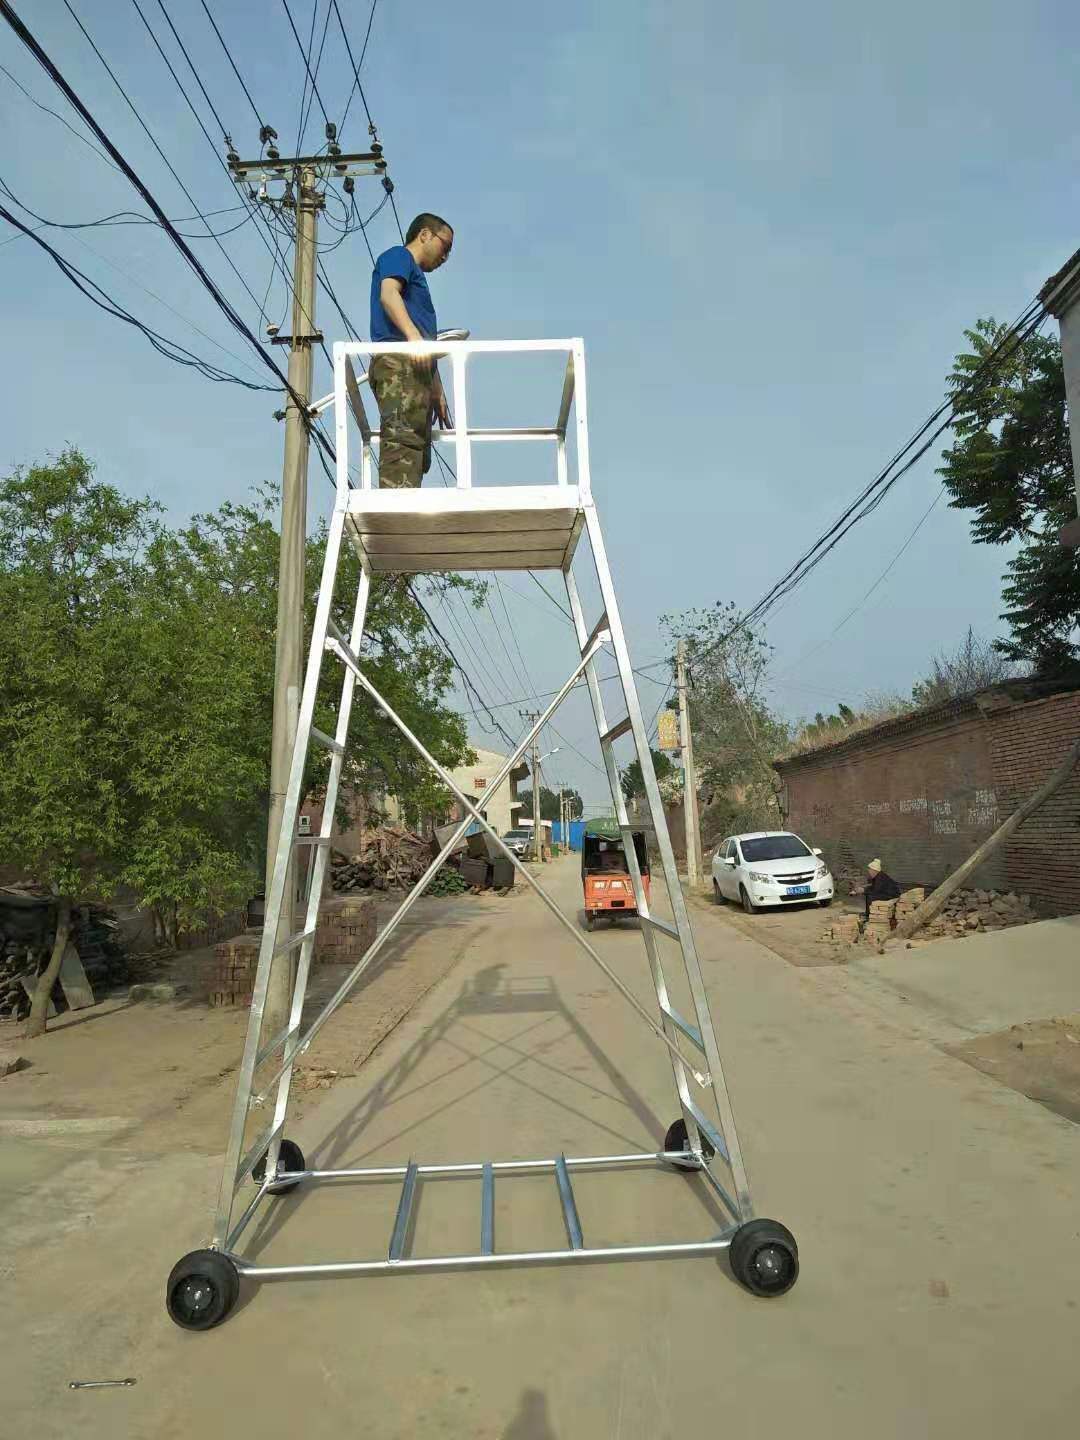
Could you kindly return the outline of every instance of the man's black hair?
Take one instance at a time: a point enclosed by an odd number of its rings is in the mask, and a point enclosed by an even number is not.
[[[411,222],[406,233],[405,243],[409,244],[426,228],[434,234],[440,228],[447,230],[453,235],[453,227],[446,221],[440,217],[431,213],[424,212],[420,214]]]

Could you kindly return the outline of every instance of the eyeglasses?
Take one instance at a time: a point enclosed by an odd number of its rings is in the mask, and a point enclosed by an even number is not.
[[[435,234],[433,238],[439,241],[442,248],[443,259],[448,258],[451,252],[453,243],[453,237],[448,238],[440,234]]]

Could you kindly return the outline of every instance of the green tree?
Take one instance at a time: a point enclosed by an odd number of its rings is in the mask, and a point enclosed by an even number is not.
[[[620,782],[624,797],[628,803],[645,795],[644,781],[639,761],[635,759],[620,771]],[[662,782],[672,775],[675,769],[669,756],[663,752],[649,748],[657,781]]]
[[[560,819],[560,806],[559,791],[550,789],[541,782],[540,793],[540,805],[541,819],[555,822]],[[583,802],[577,790],[564,787],[563,796],[569,805],[571,818],[580,818],[584,809]],[[523,803],[522,815],[531,819],[532,811],[532,791],[529,789],[519,793],[517,798]]]
[[[740,623],[734,602],[717,602],[712,608],[690,610],[679,616],[662,616],[662,624],[673,640],[685,639],[690,686],[688,699],[699,788],[711,797],[711,829],[761,828],[781,821],[772,761],[789,740],[789,727],[769,706],[766,695],[771,648],[762,633]]]
[[[58,923],[54,950],[34,996],[26,1034],[30,1038],[44,1033],[49,996],[60,967],[73,898],[110,895],[131,857],[131,756],[137,751],[143,715],[136,684],[144,656],[134,618],[142,585],[142,554],[154,531],[154,507],[148,500],[125,500],[116,489],[95,479],[92,465],[76,450],[68,449],[51,463],[18,470],[0,481],[0,855],[50,888],[57,901]]]
[[[957,417],[954,444],[944,452],[940,471],[954,507],[975,512],[969,526],[976,543],[1019,545],[1007,566],[1003,597],[1011,637],[996,644],[1008,659],[1032,662],[1039,672],[1054,673],[1078,657],[1077,628],[1080,623],[1080,552],[1059,545],[1058,531],[1075,516],[1076,502],[1060,347],[1056,339],[1034,334],[1010,350],[976,379],[977,371],[1007,332],[993,318],[980,320],[965,334],[972,348],[957,355],[949,381]]]

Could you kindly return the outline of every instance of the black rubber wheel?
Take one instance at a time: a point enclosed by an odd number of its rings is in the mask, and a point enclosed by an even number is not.
[[[769,1298],[782,1295],[794,1285],[799,1273],[798,1246],[791,1232],[779,1222],[763,1218],[746,1222],[734,1234],[729,1251],[732,1270],[738,1280],[756,1295]]]
[[[744,886],[740,885],[740,894],[743,911],[749,915],[757,914],[757,908],[750,898],[749,894]]]
[[[239,1275],[232,1261],[218,1251],[200,1250],[185,1255],[173,1268],[167,1281],[166,1308],[171,1318],[181,1328],[197,1331],[207,1330],[221,1323],[234,1307],[239,1295]]]
[[[596,921],[595,911],[587,911],[585,916],[586,920],[586,928],[590,931],[594,930]]]
[[[288,1139],[283,1139],[280,1145],[278,1160],[278,1173],[305,1170],[306,1166],[305,1159],[299,1145]],[[300,1184],[299,1180],[273,1182],[268,1188],[268,1194],[278,1195],[288,1193]],[[255,1182],[261,1184],[265,1175],[266,1165],[265,1153],[252,1169],[252,1177]]]
[[[664,1148],[665,1152],[686,1152],[687,1162],[676,1160],[669,1161],[675,1168],[691,1172],[701,1168],[691,1149],[685,1120],[679,1119],[670,1126],[665,1136]],[[715,1152],[709,1141],[702,1136],[702,1153],[706,1159],[711,1159]]]
[[[721,891],[717,881],[713,878],[713,891],[714,903],[719,906],[725,904],[725,898]]]

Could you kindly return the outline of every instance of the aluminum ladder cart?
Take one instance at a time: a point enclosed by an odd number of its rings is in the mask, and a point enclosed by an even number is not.
[[[735,1276],[754,1293],[771,1297],[788,1291],[798,1275],[797,1243],[783,1224],[755,1217],[688,914],[673,855],[590,482],[584,345],[577,340],[447,341],[401,345],[337,343],[334,348],[334,391],[312,409],[335,408],[337,482],[283,815],[211,1246],[183,1257],[168,1276],[167,1310],[186,1329],[209,1329],[225,1318],[238,1300],[240,1281],[659,1257],[727,1254]],[[323,1170],[308,1168],[298,1145],[284,1135],[294,1063],[369,966],[474,820],[483,829],[669,1052],[680,1117],[669,1127],[662,1152],[572,1157]],[[487,796],[506,779],[582,674],[586,679],[656,995],[656,1010],[650,1013],[600,955],[573,918],[565,915],[372,684],[364,668],[364,623],[372,576],[454,571],[545,570],[561,571],[577,637],[578,659],[568,679],[487,788]],[[303,1028],[302,1016],[354,696],[358,685],[386,721],[396,726],[459,801],[465,819],[316,1019]],[[361,391],[367,377],[356,361],[389,351],[441,357],[452,375],[454,430],[433,436],[456,455],[456,487],[400,490],[374,486],[374,447],[381,439],[366,415]],[[237,1245],[259,1207],[296,1187],[364,1179],[402,1182],[395,1222],[384,1253],[331,1263],[261,1264],[244,1258]],[[590,1246],[583,1236],[572,1186],[574,1172],[636,1167],[693,1171],[708,1184],[729,1220],[711,1237],[617,1246]],[[508,357],[541,352],[567,356],[555,424],[517,429],[470,427],[465,372],[473,356]],[[509,1253],[496,1249],[493,1186],[501,1174],[552,1173],[558,1189],[567,1233],[566,1249]],[[417,1258],[408,1252],[417,1187],[426,1175],[481,1180],[478,1252]],[[613,747],[629,736],[641,773],[674,923],[651,913],[645,894]],[[554,448],[554,484],[473,487],[473,445],[521,441]],[[271,965],[296,954],[290,1017],[281,1034],[262,1035]],[[327,768],[321,834],[300,835],[298,820],[310,747],[317,747]],[[322,666],[330,660],[342,668],[336,733],[317,730],[312,719]],[[572,568],[583,535],[590,543],[604,613],[589,625]],[[361,573],[351,619],[333,608],[339,556],[346,540],[360,560]],[[626,714],[609,723],[598,680],[596,658],[608,650],[615,657]],[[286,894],[290,862],[308,846],[305,918],[297,928]],[[664,967],[671,959],[684,966],[695,1014],[686,1019],[670,1001]],[[350,452],[359,437],[359,485],[351,483]]]

